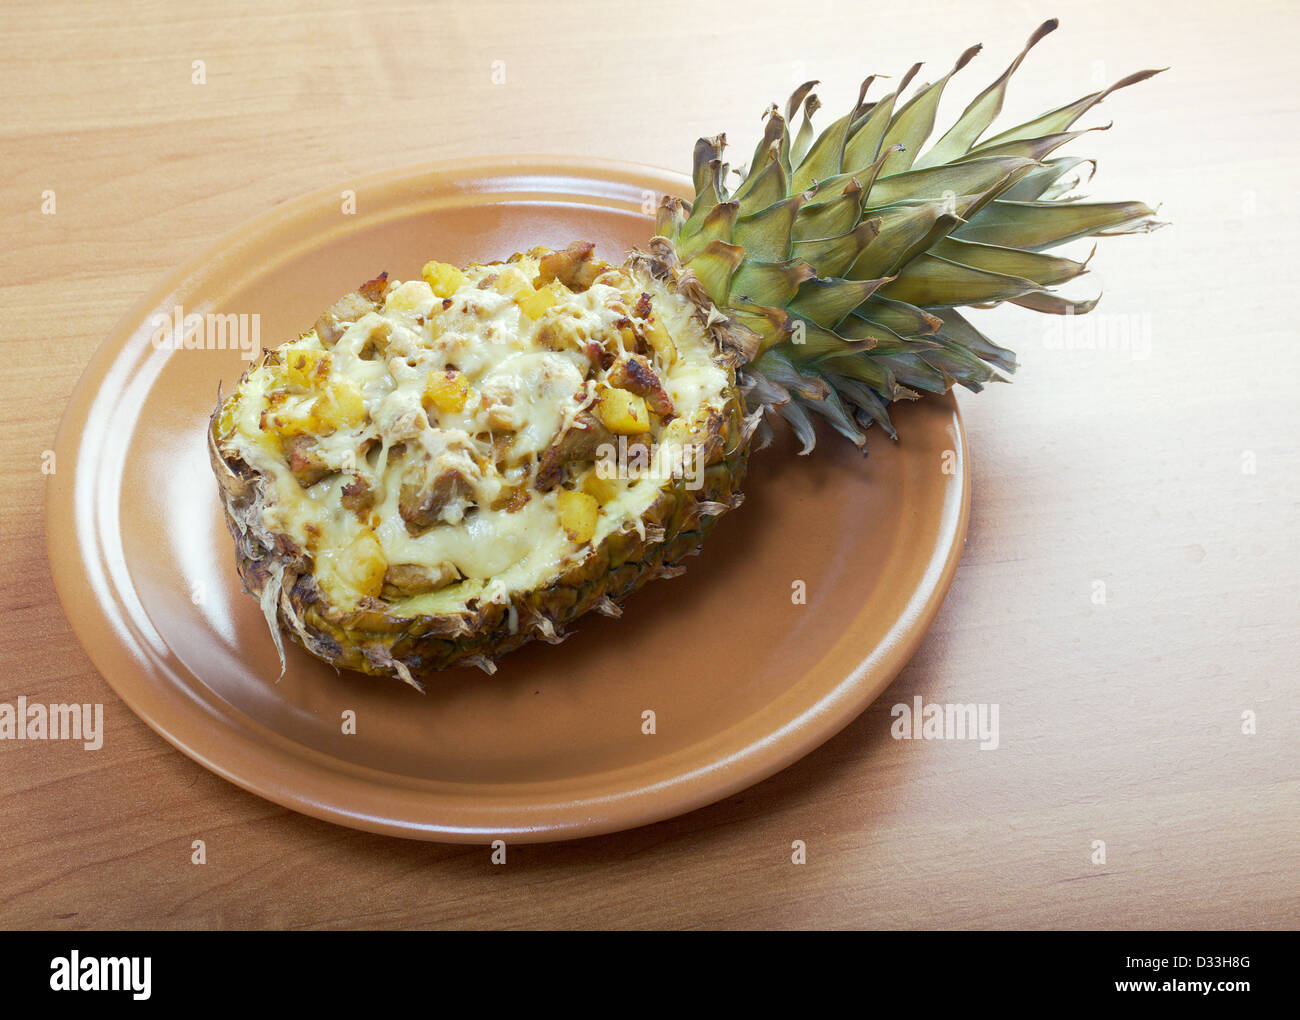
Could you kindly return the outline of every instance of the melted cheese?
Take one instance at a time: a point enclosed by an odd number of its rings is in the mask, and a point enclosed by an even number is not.
[[[585,291],[571,294],[533,321],[512,296],[492,290],[492,280],[507,267],[492,265],[467,268],[466,281],[449,299],[441,299],[421,280],[391,285],[381,308],[360,317],[328,348],[313,331],[278,349],[277,356],[248,373],[231,401],[233,428],[221,442],[269,480],[264,522],[273,531],[286,534],[313,557],[317,580],[338,605],[355,605],[364,595],[348,585],[343,568],[350,544],[367,531],[376,537],[388,564],[412,564],[432,569],[450,563],[462,579],[438,591],[391,600],[398,615],[446,612],[472,597],[501,598],[511,592],[535,589],[583,560],[612,531],[645,528],[642,519],[671,469],[667,445],[656,450],[653,478],[618,480],[603,505],[593,540],[580,545],[570,540],[558,520],[557,491],[542,493],[532,487],[540,457],[594,399],[605,372],[588,343],[594,341],[616,356],[627,352],[618,324],[627,325],[641,292],[651,295],[651,311],[672,338],[677,350],[671,365],[652,357],[652,364],[673,402],[675,416],[697,426],[726,397],[728,374],[715,363],[713,345],[686,303],[653,278],[624,269],[610,270]],[[467,503],[446,506],[435,524],[423,530],[409,528],[400,511],[402,471],[416,458],[428,458],[430,476],[453,470],[470,492]],[[288,464],[285,440],[267,424],[270,417],[300,423],[326,476],[304,488]],[[357,422],[313,422],[334,385],[353,388],[365,408]],[[456,372],[465,388],[463,405],[432,403],[425,392],[432,373]],[[312,378],[308,391],[287,378],[285,367],[294,351],[328,358],[328,370]],[[360,515],[344,505],[344,487],[360,479],[373,490],[373,507]],[[537,274],[536,259],[528,256],[513,264],[531,281]],[[528,496],[523,505],[492,507],[520,487]],[[650,439],[659,439],[664,425],[655,418]]]

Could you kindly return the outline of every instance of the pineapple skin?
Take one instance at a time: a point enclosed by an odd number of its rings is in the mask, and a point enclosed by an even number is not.
[[[722,514],[739,506],[751,443],[759,423],[758,414],[749,414],[737,383],[740,349],[691,273],[683,273],[675,256],[634,252],[631,257],[659,277],[673,282],[715,339],[719,365],[727,372],[726,400],[710,411],[700,438],[707,453],[705,470],[694,488],[683,477],[665,481],[642,519],[642,530],[610,533],[586,559],[542,589],[511,593],[503,600],[472,599],[457,611],[438,615],[400,616],[377,610],[339,607],[314,581],[311,562],[287,535],[270,533],[261,520],[262,477],[236,456],[223,454],[219,438],[222,396],[208,423],[208,447],[245,592],[258,598],[281,654],[281,633],[331,665],[375,676],[396,676],[422,690],[421,680],[449,667],[472,664],[491,674],[497,658],[535,639],[559,644],[571,622],[594,610],[610,616],[621,616],[621,602],[651,580],[681,575],[685,558],[697,552]],[[368,294],[366,285],[353,298],[378,305],[374,289]]]

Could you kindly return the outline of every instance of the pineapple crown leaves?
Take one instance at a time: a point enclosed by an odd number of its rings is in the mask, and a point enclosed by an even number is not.
[[[861,448],[872,421],[896,437],[887,409],[891,401],[946,391],[956,382],[974,391],[1015,371],[1015,356],[983,335],[956,309],[1010,303],[1052,314],[1085,313],[1097,302],[1068,300],[1051,289],[1086,273],[1087,263],[1048,253],[1051,248],[1086,237],[1150,231],[1163,225],[1143,202],[1082,202],[1071,192],[1092,175],[1090,159],[1054,156],[1056,149],[1097,128],[1070,130],[1081,117],[1114,92],[1160,73],[1148,69],[981,141],[1001,109],[1008,82],[1032,48],[1058,26],[1054,19],[1040,26],[1004,72],[928,147],[944,87],[981,49],[970,46],[947,73],[901,100],[922,65],[912,65],[895,91],[872,103],[866,98],[876,76],[865,79],[853,108],[818,134],[811,123],[820,105],[811,80],[795,90],[783,111],[770,105],[762,138],[733,190],[728,188],[724,135],[697,141],[693,165],[694,201],[665,198],[656,227],[726,319],[744,362],[742,377],[749,401],[782,414],[809,453],[816,442],[811,414],[818,415]],[[789,125],[801,114],[801,124],[792,137]]]

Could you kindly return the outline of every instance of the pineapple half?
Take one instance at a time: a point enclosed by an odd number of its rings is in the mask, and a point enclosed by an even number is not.
[[[869,77],[851,111],[814,136],[815,81],[797,88],[783,113],[771,106],[763,138],[733,189],[719,136],[695,145],[693,202],[664,199],[654,239],[620,266],[604,264],[584,242],[463,269],[431,261],[417,281],[372,280],[328,310],[308,333],[262,356],[211,416],[209,446],[245,588],[259,599],[282,659],[281,631],[332,665],[413,683],[451,665],[472,663],[492,673],[497,657],[532,639],[559,642],[572,621],[593,609],[617,617],[624,598],[653,578],[679,574],[722,514],[737,506],[750,448],[766,441],[771,416],[783,416],[809,452],[815,443],[814,414],[861,448],[873,422],[895,437],[887,405],[960,384],[975,390],[1015,369],[1014,355],[986,338],[955,308],[1010,302],[1046,313],[1084,313],[1096,302],[1067,300],[1052,288],[1084,273],[1087,265],[1046,250],[1093,235],[1148,231],[1160,225],[1142,202],[1078,202],[1081,158],[1048,157],[1079,134],[1071,125],[1112,92],[1158,73],[1147,70],[981,142],[1016,67],[1057,22],[1049,21],[944,134],[926,148],[944,86],[980,49],[966,50],[949,73],[900,100],[921,66],[912,66],[895,92],[868,103]]]
[[[676,263],[644,256],[618,268],[595,258],[592,244],[577,244],[560,253],[541,248],[504,262],[460,268],[430,262],[420,280],[391,285],[383,276],[336,303],[309,333],[264,355],[213,416],[208,439],[247,589],[259,596],[278,645],[280,626],[313,654],[343,668],[397,675],[409,683],[460,661],[494,671],[493,658],[533,638],[559,642],[569,621],[593,609],[618,616],[618,600],[651,578],[681,572],[680,559],[697,549],[719,515],[736,504],[756,415],[746,415],[736,376],[740,361],[721,322],[705,326],[711,306]]]

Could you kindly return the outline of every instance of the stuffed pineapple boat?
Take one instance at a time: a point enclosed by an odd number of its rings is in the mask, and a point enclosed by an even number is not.
[[[1148,70],[981,142],[1000,107],[1008,78],[1055,21],[1042,25],[1010,67],[927,149],[942,89],[980,48],[966,50],[952,71],[901,101],[920,64],[885,98],[868,103],[869,77],[852,109],[815,137],[809,121],[819,106],[810,82],[794,92],[784,114],[769,108],[764,136],[731,190],[720,136],[695,146],[693,202],[663,201],[654,238],[620,267],[603,263],[585,243],[462,268],[430,261],[417,281],[374,279],[327,310],[311,330],[261,357],[211,416],[209,446],[245,589],[259,599],[283,662],[282,632],[327,663],[414,684],[451,665],[473,664],[492,672],[496,658],[530,640],[560,641],[573,620],[592,610],[616,617],[625,598],[652,578],[675,576],[723,514],[739,505],[748,455],[780,414],[811,452],[814,414],[861,448],[872,422],[895,438],[887,405],[961,384],[973,390],[1015,369],[1014,355],[986,338],[955,308],[1006,301],[1048,313],[1087,312],[1094,302],[1069,301],[1051,289],[1085,272],[1085,264],[1045,251],[1079,238],[1154,229],[1153,211],[1139,202],[1087,203],[1070,196],[1085,160],[1049,156],[1079,134],[1071,125],[1114,90],[1152,76]],[[802,124],[793,136],[787,127],[802,107]]]

